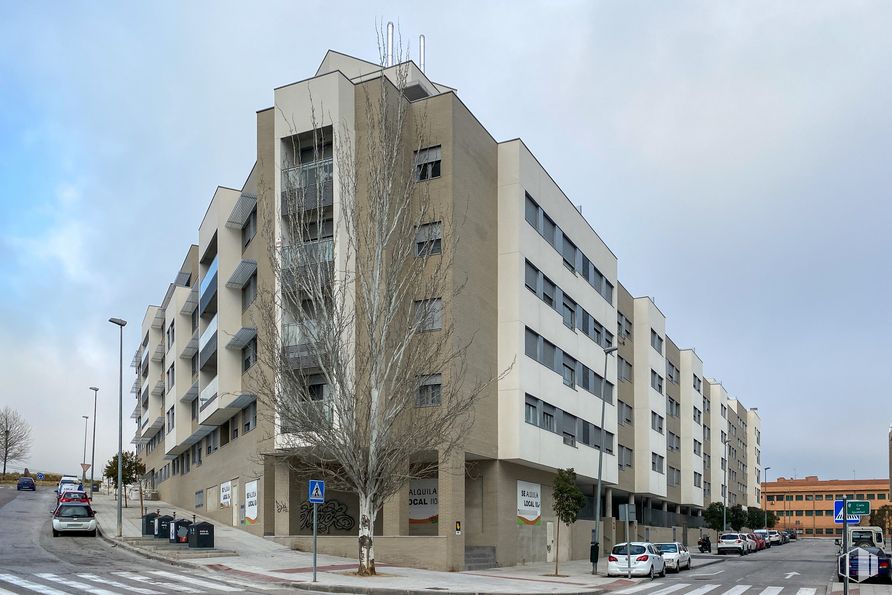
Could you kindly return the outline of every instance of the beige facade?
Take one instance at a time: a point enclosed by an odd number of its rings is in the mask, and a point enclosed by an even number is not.
[[[616,518],[621,503],[636,507],[632,538],[695,540],[704,507],[718,498],[722,442],[709,434],[735,427],[734,463],[740,488],[731,491],[735,503],[758,504],[758,417],[703,378],[704,363],[692,349],[679,348],[666,333],[666,317],[649,297],[634,297],[618,282],[618,259],[521,140],[496,142],[451,88],[433,82],[411,62],[405,95],[411,113],[424,116],[426,142],[437,149],[439,174],[420,182],[432,209],[442,215],[442,237],[457,238],[451,281],[464,289],[444,304],[443,318],[454,322],[454,341],[471,344],[466,375],[483,380],[511,370],[480,397],[462,455],[439,461],[439,471],[423,485],[436,491],[437,501],[422,514],[410,500],[410,484],[383,506],[375,526],[377,556],[389,562],[452,570],[552,560],[556,521],[551,508],[551,484],[556,468],[573,467],[589,502],[571,531],[561,531],[560,556],[569,559],[586,558],[594,520],[595,483],[602,477],[602,541],[605,548],[626,537]],[[256,399],[262,365],[255,364],[258,335],[252,300],[258,287],[277,292],[269,245],[289,247],[287,198],[297,175],[324,176],[323,204],[314,204],[332,224],[312,242],[343,271],[356,267],[334,238],[342,234],[339,141],[362,147],[366,129],[364,93],[382,74],[377,65],[330,51],[312,78],[274,90],[274,107],[257,112],[257,159],[242,189],[217,188],[197,232],[197,239],[160,306],[149,306],[143,325],[143,339],[134,357],[137,431],[134,440],[152,486],[165,501],[255,533],[304,547],[309,533],[307,487],[290,468],[274,413]],[[325,528],[319,546],[324,553],[356,555],[356,496],[331,492],[327,496],[341,522]],[[297,153],[295,140],[311,135],[321,113],[324,125],[340,131],[331,144],[308,160]],[[363,152],[358,150],[356,168],[363,169]],[[284,312],[281,325],[293,324]]]

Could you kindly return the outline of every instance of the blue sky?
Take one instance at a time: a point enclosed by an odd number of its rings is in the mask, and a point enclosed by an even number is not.
[[[770,477],[815,474],[828,478],[888,476],[887,438],[892,400],[882,380],[892,348],[889,254],[892,81],[890,77],[892,5],[884,2],[453,2],[446,7],[414,2],[205,2],[8,4],[0,21],[0,371],[5,389],[0,404],[16,407],[32,421],[35,438],[31,468],[71,470],[81,461],[82,416],[92,408],[90,385],[101,386],[97,460],[106,460],[116,447],[117,334],[106,318],[126,317],[125,366],[132,356],[146,303],[158,303],[184,257],[216,185],[241,187],[255,155],[255,111],[270,106],[274,87],[311,76],[328,48],[369,59],[377,58],[376,22],[395,20],[413,55],[418,33],[427,35],[427,72],[433,79],[458,88],[463,100],[498,140],[521,137],[619,257],[620,278],[634,295],[651,295],[668,318],[667,331],[681,347],[696,347],[708,375],[720,379],[731,394],[759,410],[763,420],[763,463],[772,467]],[[130,376],[125,377],[125,417],[131,411]],[[132,422],[125,419],[125,442],[133,435]]]

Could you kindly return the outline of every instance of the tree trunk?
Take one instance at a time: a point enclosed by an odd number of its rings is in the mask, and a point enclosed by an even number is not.
[[[556,524],[555,549],[555,576],[558,576],[559,564],[559,544],[560,524],[560,520]]]
[[[377,511],[373,509],[370,498],[365,495],[360,495],[359,502],[359,512],[360,516],[359,529],[359,559],[358,574],[361,576],[371,576],[376,574],[374,557],[373,534],[375,520]]]

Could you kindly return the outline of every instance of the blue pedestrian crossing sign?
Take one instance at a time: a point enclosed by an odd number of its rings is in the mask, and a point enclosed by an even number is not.
[[[845,504],[845,500],[834,500],[834,522],[837,524],[843,524],[843,512]],[[847,514],[847,522],[856,524],[860,522],[861,517],[857,514]]]
[[[324,497],[325,491],[325,485],[323,480],[309,480],[308,492],[309,496],[309,502],[315,504],[323,504],[325,501]]]

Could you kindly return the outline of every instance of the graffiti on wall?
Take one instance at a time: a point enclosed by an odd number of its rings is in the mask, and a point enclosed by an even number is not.
[[[355,524],[355,519],[349,514],[347,505],[337,500],[331,499],[318,506],[318,514],[317,527],[318,533],[323,534],[329,533],[331,530],[342,531],[348,531],[352,530]],[[306,500],[301,504],[300,511],[300,528],[312,530],[313,524],[313,505]]]

